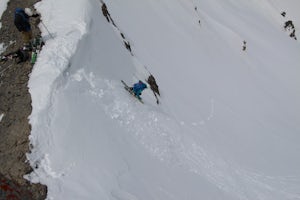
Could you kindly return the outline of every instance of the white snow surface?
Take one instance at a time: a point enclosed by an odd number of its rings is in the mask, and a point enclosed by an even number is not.
[[[0,17],[1,15],[0,20],[1,18],[3,13],[7,8],[7,3],[10,1],[8,0],[1,0],[0,3]],[[0,21],[0,29],[2,27],[2,23]]]
[[[296,0],[255,0],[251,1],[213,0],[142,0],[109,0],[105,2],[117,28],[107,21],[101,10],[102,3],[98,0],[63,0],[57,1],[43,0],[34,6],[42,15],[43,25],[39,25],[46,43],[31,73],[29,83],[33,109],[30,119],[32,129],[30,140],[34,148],[27,156],[34,171],[26,177],[33,182],[40,182],[48,186],[48,199],[171,200],[221,199],[226,200],[300,200],[300,43],[289,37],[283,28],[283,23],[289,19],[295,23],[296,33],[299,39],[300,2]],[[149,71],[153,74],[160,88],[160,105],[156,104],[152,91],[148,89],[143,92],[142,97],[145,103],[141,104],[124,90],[121,79],[130,84],[147,78]],[[130,42],[132,54],[125,48],[120,33]],[[247,47],[245,52],[241,50],[245,39]],[[286,17],[279,15],[283,11],[288,12]]]

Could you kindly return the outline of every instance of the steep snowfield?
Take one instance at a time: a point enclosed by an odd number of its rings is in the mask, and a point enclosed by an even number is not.
[[[300,38],[298,31],[299,15],[294,9],[300,5],[297,1],[278,1],[184,0],[162,1],[144,0],[117,0],[105,2],[117,28],[108,22],[102,14],[100,1],[94,0],[62,0],[58,2],[44,0],[35,6],[42,14],[42,19],[55,38],[51,38],[45,27],[41,26],[46,43],[32,72],[29,85],[33,104],[33,111],[30,117],[32,128],[31,141],[34,147],[28,157],[35,171],[27,177],[32,181],[48,184],[48,199],[110,199],[117,200],[150,199],[160,200],[175,199],[220,199],[225,200],[248,199],[300,199],[300,78],[300,43],[290,38],[283,28],[284,22],[291,18],[295,22],[296,34]],[[161,91],[160,104],[156,105],[152,92],[148,89],[142,95],[145,104],[141,104],[124,90],[120,80],[124,80],[129,84],[146,79],[150,71],[155,77]],[[120,33],[130,42],[132,54],[125,48]],[[284,18],[279,14],[284,10],[289,17]],[[246,51],[242,51],[243,41],[246,41]]]

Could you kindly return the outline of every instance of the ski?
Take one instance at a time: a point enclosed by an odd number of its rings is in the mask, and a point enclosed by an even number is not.
[[[124,89],[127,91],[138,100],[140,101],[138,102],[142,102],[140,103],[144,104],[143,100],[135,95],[136,94],[132,91],[131,87],[129,87],[122,79],[121,81],[123,84],[124,85]]]

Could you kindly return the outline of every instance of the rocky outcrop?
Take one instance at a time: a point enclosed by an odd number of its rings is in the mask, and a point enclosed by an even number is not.
[[[31,195],[30,199],[46,199],[47,188],[40,184],[32,184],[22,177],[32,171],[32,170],[28,162],[26,162],[26,155],[30,150],[28,139],[31,129],[28,119],[28,117],[31,113],[31,97],[28,90],[28,82],[32,67],[29,61],[17,64],[17,62],[13,60],[9,60],[0,63],[0,115],[2,116],[0,124],[0,168],[1,180],[3,184],[0,188],[0,195],[8,195],[11,190],[9,189],[13,189],[12,194],[20,190],[17,189],[21,188],[24,193]],[[33,5],[39,0],[29,0],[25,1],[21,0],[10,0],[7,9],[3,14],[1,19],[2,27],[0,30],[0,43],[3,43],[7,50],[3,54],[15,51],[23,46],[22,41],[21,34],[18,32],[13,23],[14,11],[16,7],[29,7],[33,9]],[[37,28],[38,19],[32,19],[31,23],[33,31],[33,35],[38,35],[39,31]]]

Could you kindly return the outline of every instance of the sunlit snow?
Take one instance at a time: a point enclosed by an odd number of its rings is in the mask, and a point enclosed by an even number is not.
[[[292,20],[296,28],[296,35],[299,39],[299,1],[293,0],[234,1],[228,0],[142,0],[109,0],[105,2],[116,27],[103,16],[99,0],[63,0],[57,1],[43,0],[34,6],[42,15],[41,31],[46,43],[31,73],[29,83],[33,109],[30,119],[32,130],[30,138],[33,148],[28,158],[35,171],[26,177],[33,182],[40,182],[48,186],[48,199],[96,199],[129,200],[145,199],[166,200],[200,199],[245,200],[289,200],[300,199],[300,49],[299,41],[292,39],[283,27],[285,21]],[[161,93],[159,106],[149,88],[142,93],[143,105],[125,91],[120,79],[132,85],[135,81],[147,79],[150,73],[154,75]],[[132,53],[124,47],[124,38],[131,44]],[[287,13],[286,18],[281,15],[282,11]],[[242,51],[245,40],[246,50]]]

